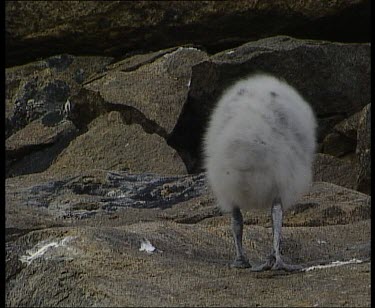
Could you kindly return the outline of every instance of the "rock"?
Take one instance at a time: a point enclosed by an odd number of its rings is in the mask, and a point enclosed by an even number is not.
[[[40,119],[35,120],[22,129],[18,131],[6,140],[6,177],[24,174],[41,172],[47,169],[53,162],[57,156],[69,143],[77,134],[77,130],[71,121],[63,120],[59,114],[48,113]]]
[[[371,104],[367,104],[362,110],[359,122],[357,134],[357,147],[356,151],[358,168],[358,174],[356,179],[357,183],[356,189],[364,193],[371,194]]]
[[[127,125],[123,122],[120,112],[112,112],[99,116],[89,124],[87,132],[79,136],[69,144],[69,145],[56,159],[54,163],[46,172],[53,174],[72,174],[92,169],[119,170],[127,170],[133,172],[153,172],[163,174],[179,174],[186,173],[186,168],[178,153],[167,145],[164,139],[156,134],[147,134],[139,124]]]
[[[201,138],[205,129],[207,119],[214,105],[221,94],[228,86],[240,78],[259,71],[273,74],[284,79],[298,90],[312,106],[318,118],[319,127],[318,132],[318,141],[321,142],[328,133],[332,132],[333,127],[347,117],[361,110],[370,101],[370,44],[344,44],[319,41],[299,40],[283,36],[279,36],[248,43],[236,48],[213,55],[209,60],[201,62],[193,66],[189,95],[178,122],[168,141],[170,145],[182,152],[188,152],[191,157],[191,165],[187,164],[189,170],[201,170],[200,154],[201,150]]]
[[[361,110],[336,125],[335,124],[334,130],[339,133],[347,137],[348,138],[355,140],[357,139],[357,132],[359,123],[363,110]]]
[[[329,155],[334,156],[339,158],[344,156],[355,152],[356,144],[356,139],[352,139],[347,137],[346,136],[336,132],[331,133],[327,134],[323,141],[323,147],[322,152]]]
[[[361,113],[360,111],[345,119],[337,124],[333,128],[333,132],[328,134],[324,139],[321,152],[338,157],[344,156],[348,154],[355,154],[355,150],[357,145],[357,130]]]
[[[94,73],[102,71],[112,60],[112,58],[104,57],[76,57],[66,54],[62,54],[21,66],[18,66],[6,69],[6,116],[7,120],[6,131],[6,138],[31,122],[50,112],[59,112],[69,97],[78,93],[84,80]]]
[[[357,170],[355,162],[347,160],[340,159],[330,155],[321,153],[317,153],[315,157],[313,168],[313,177],[314,181],[323,181],[331,183],[355,190],[356,186]]]
[[[45,174],[16,177],[6,180],[6,300],[8,306],[81,306],[126,306],[177,305],[182,302],[188,305],[253,305],[265,306],[284,305],[342,305],[343,298],[349,306],[364,306],[370,304],[371,196],[326,183],[314,183],[311,192],[286,213],[282,247],[284,256],[308,267],[320,265],[332,266],[332,262],[360,260],[356,263],[321,270],[317,269],[295,275],[276,272],[255,273],[235,271],[228,266],[234,255],[229,215],[222,215],[217,211],[212,198],[205,187],[203,174],[165,177],[155,174],[130,174],[126,172],[91,171],[75,177],[43,178]],[[252,264],[257,264],[270,251],[272,233],[269,212],[245,214],[244,247]],[[274,287],[280,286],[282,293],[290,294],[303,278],[309,280],[311,290],[292,297],[273,296]],[[156,249],[151,253],[140,251],[141,243],[146,240]],[[98,209],[91,208],[74,202],[80,198],[90,200]],[[70,208],[72,216],[60,215]],[[344,287],[348,292],[344,299],[341,291]],[[239,287],[246,283],[255,287],[251,288]],[[95,213],[91,215],[79,215],[85,211]],[[332,280],[332,284],[320,284]],[[236,297],[227,296],[236,292]],[[272,295],[263,297],[264,292]]]
[[[322,150],[323,154],[318,154],[315,165],[315,180],[328,181],[348,188],[355,189],[367,194],[371,194],[371,137],[370,112],[372,104],[368,104],[359,112],[339,123],[334,128],[334,132],[327,135],[323,141]],[[344,159],[336,159],[341,157]]]
[[[153,52],[147,57],[143,56],[143,62],[140,61],[140,56],[135,56],[119,63],[113,64],[103,76],[97,78],[93,81],[86,83],[84,87],[89,90],[99,93],[102,98],[109,104],[118,109],[125,106],[134,108],[142,113],[149,121],[153,122],[160,127],[167,137],[174,128],[186,100],[189,89],[191,74],[191,67],[200,62],[208,59],[208,55],[204,52],[194,48],[181,47],[176,49],[172,49],[164,52],[160,51],[156,56]]]
[[[61,53],[121,56],[126,52],[157,50],[188,43],[201,45],[207,48],[211,54],[221,50],[231,48],[252,40],[282,34],[305,38],[325,39],[335,41],[357,42],[370,41],[370,0],[355,0],[340,2],[315,1],[286,3],[285,1],[278,0],[269,2],[247,1],[171,2],[167,1],[149,2],[119,2],[115,1],[101,2],[79,2],[61,1],[57,3],[37,2],[7,2],[5,7],[6,25],[6,65],[10,66]]]

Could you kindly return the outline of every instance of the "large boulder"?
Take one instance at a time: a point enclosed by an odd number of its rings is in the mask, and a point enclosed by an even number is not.
[[[92,169],[119,170],[128,170],[132,172],[152,172],[162,174],[179,174],[186,173],[186,169],[185,165],[176,151],[167,145],[164,139],[156,134],[146,133],[139,124],[127,125],[123,120],[119,112],[113,111],[97,117],[88,125],[88,130],[84,133],[74,139],[59,155],[51,166],[46,172],[51,174],[71,174]]]
[[[322,142],[325,136],[332,131],[333,127],[338,123],[362,109],[370,100],[370,79],[371,67],[370,44],[345,44],[320,41],[300,40],[289,37],[279,36],[248,43],[236,48],[213,55],[208,60],[200,62],[193,66],[191,83],[186,105],[172,134],[169,139],[169,143],[181,152],[187,151],[196,159],[193,166],[188,166],[188,170],[199,170],[201,166],[200,158],[202,137],[208,118],[218,99],[225,89],[239,79],[253,73],[262,72],[269,73],[284,79],[298,90],[311,105],[318,119],[318,142]]]
[[[140,111],[148,120],[154,122],[165,132],[165,136],[168,136],[174,128],[184,105],[187,99],[193,66],[209,58],[206,53],[195,48],[181,47],[158,52],[158,54],[152,53],[147,57],[134,56],[123,61],[117,62],[107,67],[107,72],[85,83],[84,88],[99,93],[102,98],[115,109],[119,109],[125,106],[133,108]]]
[[[57,2],[33,1],[7,1],[5,9],[6,31],[6,62],[7,66],[23,63],[42,57],[63,53],[117,56],[122,56],[126,53],[137,51],[154,51],[187,43],[198,44],[203,46],[213,53],[261,38],[283,34],[299,37],[351,42],[370,41],[370,0],[332,1],[328,3],[323,0],[286,2],[281,0],[273,1],[261,1],[252,0],[248,1],[115,1],[81,2],[61,1]]]
[[[108,65],[110,58],[76,58],[71,56],[58,56],[28,66],[21,85],[11,80],[16,80],[14,69],[7,70],[10,87],[7,96],[7,102],[18,102],[7,113],[9,135],[39,117],[44,116],[56,124],[66,117],[71,121],[81,134],[86,133],[91,122],[99,116],[115,111],[121,114],[122,121],[127,125],[138,124],[145,133],[157,135],[177,152],[185,164],[187,172],[197,172],[202,170],[201,157],[201,144],[209,115],[216,101],[227,87],[238,79],[258,71],[270,73],[285,79],[299,90],[302,95],[311,103],[319,121],[318,141],[322,142],[331,132],[331,149],[340,151],[337,156],[354,150],[356,140],[352,140],[353,129],[335,128],[336,125],[362,109],[370,99],[370,44],[347,44],[300,40],[284,36],[270,38],[249,43],[234,49],[209,56],[203,51],[190,47],[177,47],[141,55],[136,55]],[[88,68],[95,59],[99,62],[77,82],[75,76],[77,69],[81,72],[90,69],[76,68],[73,64],[84,60]],[[95,159],[90,165],[86,161],[74,163],[83,167],[95,166]],[[48,79],[62,87],[52,87],[55,91],[46,91],[52,86]],[[41,71],[32,72],[34,67],[42,67]],[[132,171],[144,171],[143,167],[137,170],[133,164]],[[47,63],[54,63],[54,70],[48,67]],[[63,106],[69,99],[69,106],[63,110]],[[335,139],[339,141],[340,147],[335,146]],[[156,171],[160,167],[154,166],[151,171]],[[130,155],[138,156],[138,151]]]

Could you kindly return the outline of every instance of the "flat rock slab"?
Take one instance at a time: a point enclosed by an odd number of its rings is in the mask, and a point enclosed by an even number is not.
[[[370,220],[353,224],[310,228],[303,227],[284,228],[283,251],[285,257],[308,268],[324,264],[329,267],[293,274],[278,272],[253,273],[248,270],[231,269],[229,265],[234,253],[229,225],[211,226],[204,224],[182,224],[162,221],[134,223],[117,227],[81,227],[55,228],[31,232],[7,244],[7,305],[12,306],[184,306],[315,306],[370,306]],[[259,263],[269,251],[271,243],[271,228],[245,225],[245,249],[253,265]],[[144,241],[148,241],[155,248],[154,252],[139,251]],[[330,268],[336,261],[350,261],[355,263]]]
[[[231,269],[229,265],[235,255],[229,215],[220,213],[212,196],[207,189],[204,174],[167,176],[147,173],[135,174],[126,172],[93,170],[82,174],[56,178],[46,172],[7,179],[6,184],[6,297],[8,306],[258,306],[366,306],[370,305],[371,197],[362,193],[324,182],[316,182],[309,193],[285,214],[282,245],[282,252],[286,261],[303,265],[306,271],[298,273],[273,272],[254,273],[247,270]],[[271,248],[272,232],[269,211],[244,213],[244,247],[252,265],[257,265],[267,256]]]

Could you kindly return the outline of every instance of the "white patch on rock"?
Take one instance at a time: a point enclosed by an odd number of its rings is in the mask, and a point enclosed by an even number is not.
[[[141,243],[141,246],[139,250],[142,251],[146,251],[148,253],[152,253],[156,251],[156,247],[155,247],[151,244],[149,240],[145,239],[143,239]]]
[[[227,54],[233,54],[235,52],[232,50],[230,51],[228,51]]]
[[[68,236],[59,241],[43,241],[34,246],[32,249],[26,251],[26,255],[21,256],[19,260],[23,263],[27,263],[27,265],[31,264],[32,261],[41,257],[46,253],[51,250],[55,248],[62,247],[66,247],[66,244],[72,240],[76,238],[77,237]]]
[[[307,272],[312,270],[319,269],[335,267],[350,264],[359,264],[364,262],[364,261],[353,258],[353,259],[346,261],[335,261],[331,263],[323,265],[312,266],[307,268],[303,269],[303,271]]]
[[[128,196],[120,190],[111,190],[113,191],[109,191],[107,194],[108,197],[123,198],[124,198]]]

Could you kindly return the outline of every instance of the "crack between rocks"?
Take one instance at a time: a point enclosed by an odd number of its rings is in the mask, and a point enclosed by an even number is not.
[[[177,47],[172,50],[168,52],[163,53],[156,55],[153,57],[140,63],[134,65],[124,69],[121,69],[118,71],[123,72],[130,72],[135,71],[141,67],[145,65],[150,64],[154,62],[160,58],[168,54],[171,54],[177,50],[178,49]]]
[[[108,112],[115,111],[119,112],[123,121],[128,125],[139,124],[146,133],[150,134],[154,133],[165,139],[167,138],[168,134],[166,130],[154,121],[147,118],[144,113],[143,113],[138,109],[132,106],[126,105],[115,105],[111,103],[107,102],[107,103],[110,108],[108,108]]]
[[[316,117],[319,119],[325,119],[335,117],[341,116],[342,117],[347,118],[347,114],[344,112],[330,112],[332,113],[316,114]]]
[[[27,145],[17,149],[10,150],[6,150],[6,155],[7,157],[11,162],[15,160],[19,160],[30,154],[34,152],[43,150],[54,145],[56,142],[56,140],[53,140],[53,141],[45,143],[39,144]]]

